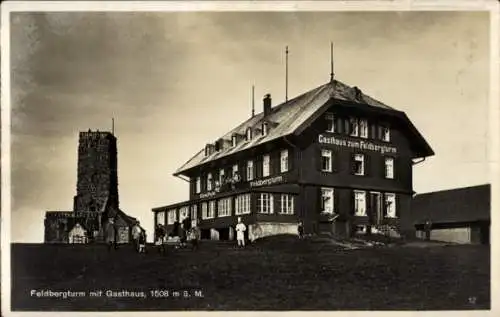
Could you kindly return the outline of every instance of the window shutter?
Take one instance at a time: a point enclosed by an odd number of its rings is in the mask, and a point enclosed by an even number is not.
[[[317,213],[320,213],[322,210],[322,189],[323,188],[319,187],[317,189],[317,200],[316,198],[317,204],[317,209],[316,207]],[[306,213],[308,212],[307,210]]]
[[[350,160],[350,164],[351,174],[355,174],[356,170],[355,158],[355,154],[351,154]]]
[[[316,166],[317,170],[321,172],[322,170],[322,149],[320,148],[318,148],[315,161],[316,162]]]
[[[344,130],[345,134],[349,135],[351,132],[350,120],[347,118],[348,119],[344,119]]]
[[[400,196],[399,194],[395,194],[395,214],[397,218],[400,218]]]
[[[256,162],[256,167],[255,165],[256,173],[256,178],[262,178],[263,176],[263,156],[259,156]]]
[[[342,118],[337,118],[335,124],[335,132],[339,133],[340,135],[343,131],[344,123]]]
[[[387,202],[386,193],[383,193],[382,198],[382,210],[384,219],[386,216],[387,218],[387,210],[388,212],[387,206]]]
[[[371,161],[372,159],[370,155],[364,154],[365,167],[364,173],[366,176],[370,176],[371,174]]]
[[[288,171],[293,170],[294,163],[295,159],[296,152],[290,149],[288,149]]]
[[[339,189],[335,188],[334,189],[334,213],[338,214],[340,213],[340,209],[339,202],[340,202]]]
[[[339,170],[340,165],[339,152],[335,151],[332,151],[332,168],[334,172],[338,172]]]
[[[350,200],[350,215],[354,215],[355,213],[355,194],[354,190],[350,190],[351,199]]]
[[[276,151],[272,153],[271,152],[270,161],[270,174],[272,175],[276,175],[280,173],[281,165],[281,155],[280,151]]]

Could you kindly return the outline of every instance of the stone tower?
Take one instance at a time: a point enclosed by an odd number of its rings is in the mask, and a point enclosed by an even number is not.
[[[118,209],[119,205],[118,188],[117,163],[117,139],[112,133],[108,132],[90,131],[86,132],[80,132],[79,136],[78,153],[77,193],[74,199],[74,212],[99,211],[103,212],[109,207]]]

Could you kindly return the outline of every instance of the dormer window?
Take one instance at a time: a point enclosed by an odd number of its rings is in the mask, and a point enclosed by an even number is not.
[[[268,134],[268,123],[266,122],[265,121],[262,125],[262,135],[264,136]]]
[[[246,133],[246,140],[249,141],[252,139],[252,130],[249,126],[249,128],[247,128]]]
[[[233,135],[232,138],[232,147],[235,147],[237,144],[237,139],[236,135]]]
[[[335,119],[333,114],[331,113],[327,113],[325,117],[326,121],[326,132],[335,132]]]
[[[222,143],[221,141],[217,141],[215,144],[215,151],[217,152],[221,150],[222,148]]]

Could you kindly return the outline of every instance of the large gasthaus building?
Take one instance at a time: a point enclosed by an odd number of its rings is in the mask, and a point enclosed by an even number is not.
[[[204,239],[233,239],[238,217],[248,226],[247,234],[250,241],[269,235],[288,233],[297,234],[298,221],[303,221],[305,234],[330,233],[337,236],[346,237],[361,231],[366,233],[384,227],[404,235],[415,235],[415,228],[410,217],[411,200],[414,193],[412,183],[413,166],[434,153],[430,146],[405,114],[365,94],[358,87],[351,87],[333,78],[328,82],[281,104],[273,106],[271,96],[265,94],[262,112],[255,114],[220,138],[206,145],[173,174],[190,182],[189,200],[153,209],[155,224],[164,224],[169,232],[175,220],[182,221],[190,213],[193,221],[197,221]]]

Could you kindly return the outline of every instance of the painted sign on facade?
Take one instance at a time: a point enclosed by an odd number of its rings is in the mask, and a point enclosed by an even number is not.
[[[252,181],[250,183],[250,187],[256,187],[267,186],[275,184],[284,182],[284,177],[282,176],[277,176],[275,177]]]
[[[348,140],[344,139],[336,138],[332,136],[325,136],[320,134],[318,140],[320,144],[329,144],[336,145],[341,147],[356,148],[354,149],[369,150],[379,152],[382,154],[389,153],[397,153],[397,149],[394,147],[386,145],[379,145],[368,141]]]

